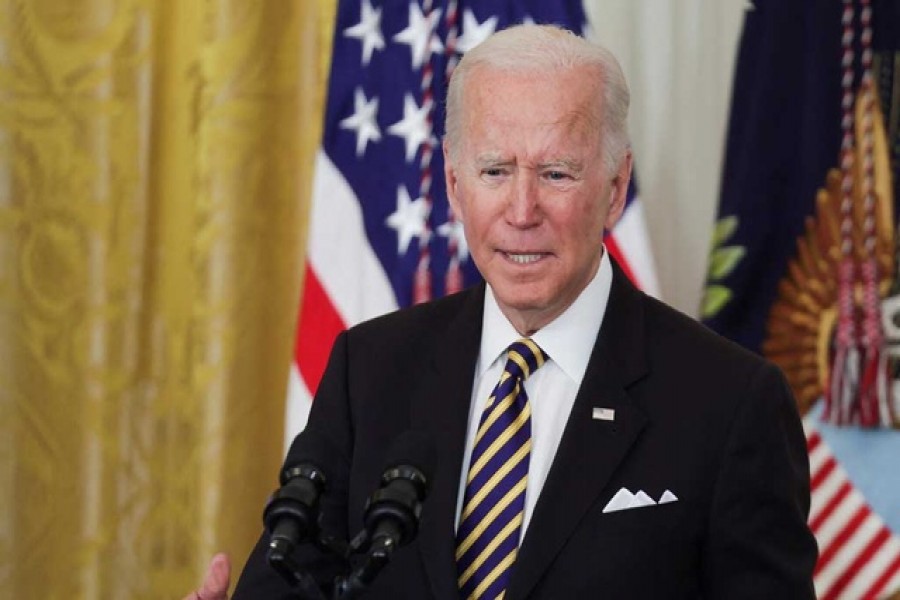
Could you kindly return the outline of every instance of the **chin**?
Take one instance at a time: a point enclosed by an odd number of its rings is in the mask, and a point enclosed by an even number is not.
[[[498,302],[501,306],[505,306],[517,311],[524,312],[541,312],[548,309],[551,304],[551,300],[546,293],[542,293],[538,291],[525,289],[519,286],[506,286],[499,291],[497,287],[493,288],[494,294]]]

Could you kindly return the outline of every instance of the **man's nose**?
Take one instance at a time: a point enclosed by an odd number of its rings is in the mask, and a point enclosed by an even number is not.
[[[507,209],[507,219],[510,224],[519,228],[533,227],[539,223],[540,217],[539,194],[538,183],[532,172],[526,170],[517,174],[515,181],[510,193],[510,197]]]

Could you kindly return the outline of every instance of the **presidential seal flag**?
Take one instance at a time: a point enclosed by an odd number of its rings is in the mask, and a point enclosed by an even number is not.
[[[747,11],[736,72],[718,219],[713,238],[702,316],[712,328],[767,357],[783,369],[803,415],[810,461],[812,499],[809,523],[818,541],[820,555],[813,577],[820,599],[900,597],[900,268],[897,210],[900,155],[900,4],[892,0],[848,0],[819,3],[787,3],[776,0],[756,0]]]
[[[291,439],[302,427],[336,335],[346,327],[389,311],[458,291],[480,278],[469,256],[462,228],[451,213],[446,199],[441,148],[445,96],[449,77],[460,56],[498,29],[520,22],[553,23],[583,34],[586,18],[580,1],[502,0],[455,1],[419,0],[408,1],[343,0],[338,3],[323,136],[316,163],[307,252],[288,404],[287,439]],[[639,203],[632,187],[628,209],[607,244],[636,282],[653,294],[657,287]]]

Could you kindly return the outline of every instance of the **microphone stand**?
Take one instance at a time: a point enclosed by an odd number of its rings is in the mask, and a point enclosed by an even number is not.
[[[281,540],[271,540],[267,556],[267,561],[289,584],[297,590],[303,600],[326,600],[324,595],[312,577],[306,572],[301,570],[299,565],[291,556],[291,545]]]
[[[327,600],[327,597],[310,574],[302,569],[300,565],[293,557],[293,545],[282,540],[272,539],[267,554],[267,561],[300,596],[302,600]],[[351,551],[347,543],[331,535],[322,534],[314,542],[320,549],[340,557],[346,564]],[[332,597],[336,600],[343,597],[338,595],[338,586],[344,578],[338,576],[334,593]]]
[[[323,537],[316,541],[317,545],[339,556],[348,563],[351,556],[364,546],[369,545],[362,562],[347,575],[337,577],[331,600],[351,600],[360,597],[366,592],[382,569],[388,564],[397,545],[390,536],[380,536],[369,544],[368,532],[362,531],[353,542],[341,552],[339,540],[329,537]],[[271,540],[267,556],[268,562],[294,589],[303,600],[327,600],[326,596],[311,575],[302,569],[299,564],[292,556],[292,546],[281,540]]]
[[[362,530],[349,546],[350,552],[356,552],[368,545],[369,547],[363,560],[349,575],[337,579],[333,600],[349,600],[359,597],[366,592],[382,569],[388,564],[397,545],[396,540],[400,538],[388,535],[378,536],[370,542],[370,538],[367,530]]]

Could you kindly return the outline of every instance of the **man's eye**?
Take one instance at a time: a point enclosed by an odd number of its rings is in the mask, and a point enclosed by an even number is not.
[[[482,174],[488,177],[500,177],[503,173],[502,169],[498,168],[487,168],[482,171]]]
[[[563,181],[569,178],[568,174],[564,172],[560,171],[548,171],[545,176],[549,179],[553,181]]]

